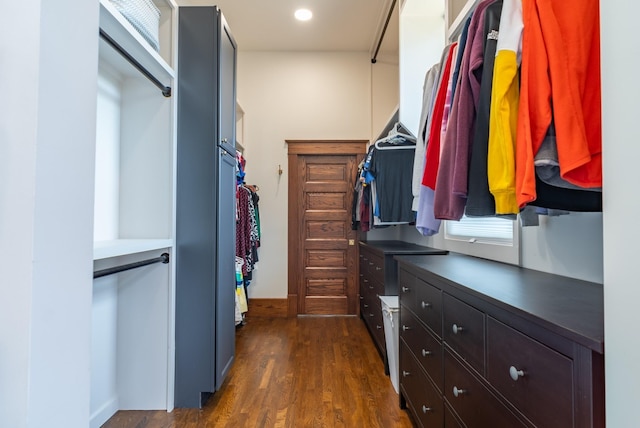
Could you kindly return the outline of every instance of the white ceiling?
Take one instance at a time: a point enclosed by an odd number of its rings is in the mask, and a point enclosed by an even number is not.
[[[374,52],[393,0],[195,0],[176,0],[180,6],[217,5],[222,11],[238,44],[239,50],[250,51],[349,51]],[[398,53],[398,22],[397,3],[383,40],[379,55]],[[293,16],[295,10],[302,7],[310,9],[314,15],[312,20],[305,22],[296,21]]]

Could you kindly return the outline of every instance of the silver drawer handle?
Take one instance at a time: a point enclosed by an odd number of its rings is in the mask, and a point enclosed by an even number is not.
[[[373,262],[369,262],[369,265],[372,266],[375,264]]]
[[[432,304],[427,302],[422,301],[421,304],[422,309],[424,309],[428,308],[432,306]]]
[[[382,268],[378,266],[377,265],[375,269],[378,271],[382,270]]]
[[[427,412],[433,410],[429,407],[426,407],[424,404],[422,407],[423,414],[424,413],[426,414]]]
[[[363,308],[367,308],[370,306],[367,304],[362,305],[365,307]]]
[[[411,327],[404,325],[402,325],[402,330],[405,331],[410,330],[411,328]]]
[[[410,372],[402,370],[404,371],[402,373],[403,377],[407,377],[410,376]]]
[[[378,329],[382,329],[382,326],[378,325],[376,325],[377,330]]]
[[[359,296],[360,300],[364,300],[364,297],[363,296]]]
[[[511,366],[509,370],[510,378],[511,376],[512,380],[517,381],[520,377],[524,377],[524,371],[520,370],[513,366]]]
[[[368,279],[364,279],[363,281],[364,283],[368,283],[369,282]]]
[[[466,391],[462,389],[458,389],[455,385],[453,388],[453,393],[456,398],[466,393]]]
[[[422,349],[421,352],[422,356],[425,357],[432,355],[432,352],[430,351],[428,351],[424,349]]]
[[[462,333],[461,332],[465,329],[461,326],[458,326],[458,325],[454,323],[452,327],[452,330],[454,334]]]
[[[374,317],[374,314],[372,313],[369,314],[370,317]]]
[[[405,293],[411,290],[410,289],[410,288],[403,286],[402,287],[402,292],[406,292]]]

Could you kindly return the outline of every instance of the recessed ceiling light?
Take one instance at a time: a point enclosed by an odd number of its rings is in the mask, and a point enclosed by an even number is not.
[[[296,19],[300,20],[301,21],[307,21],[311,19],[312,17],[312,13],[310,10],[306,9],[300,9],[296,10],[294,15]]]

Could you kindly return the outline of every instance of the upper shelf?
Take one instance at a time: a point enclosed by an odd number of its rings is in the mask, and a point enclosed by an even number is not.
[[[174,245],[172,239],[116,239],[118,240],[100,241],[94,242],[94,252],[93,259],[97,260],[121,256],[155,250],[170,248]]]
[[[446,32],[447,40],[452,41],[458,37],[462,30],[466,20],[472,13],[481,0],[467,0],[458,11],[454,6],[460,3],[450,0],[449,1],[447,15],[454,18],[447,27]]]
[[[160,80],[168,82],[175,78],[175,72],[167,62],[148,43],[108,0],[100,0],[100,29],[102,30],[153,75]],[[139,72],[135,69],[118,53],[101,39],[100,46],[100,58],[105,60],[121,74],[127,76],[135,76]]]

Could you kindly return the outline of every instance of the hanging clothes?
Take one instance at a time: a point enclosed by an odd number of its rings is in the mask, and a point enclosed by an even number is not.
[[[497,211],[494,197],[490,191],[488,176],[488,148],[490,129],[490,117],[492,98],[492,91],[495,59],[499,35],[500,20],[503,6],[503,1],[499,0],[491,4],[485,9],[483,34],[485,42],[484,47],[481,82],[470,158],[469,175],[467,180],[468,184],[467,205],[465,211],[466,216],[491,216],[497,214],[511,214],[508,212]]]
[[[487,163],[489,187],[491,192],[495,199],[496,214],[515,214],[519,212],[519,208],[516,197],[515,176],[515,153],[520,83],[518,72],[521,59],[523,22],[522,17],[522,0],[505,0],[501,18],[495,63],[495,69],[492,91]]]
[[[414,199],[417,203],[416,227],[422,235],[438,233],[439,219],[458,220],[464,216],[501,216],[512,218],[526,209],[521,218],[524,225],[538,224],[537,215],[565,214],[571,211],[601,211],[601,134],[598,5],[597,0],[557,2],[545,0],[485,0],[480,2],[466,22],[456,48],[454,43],[445,47],[440,64],[440,73],[428,111],[424,111],[428,95],[423,92],[423,110],[420,117],[419,130],[424,130],[425,164],[414,160],[414,172],[424,165],[422,181],[417,197],[414,185]]]
[[[537,0],[523,0],[523,37],[520,96],[516,151],[516,190],[519,207],[536,201],[536,185],[539,181],[535,177],[534,158],[540,147],[553,117],[555,124],[559,165],[562,178],[576,185],[587,188],[602,187],[601,142],[601,108],[599,5],[598,0],[571,0],[556,2]]]
[[[415,148],[413,144],[410,148],[402,147],[381,147],[376,149],[370,171],[375,178],[375,187],[377,214],[378,222],[373,223],[377,225],[392,223],[409,223],[415,221],[415,215],[412,209],[413,196],[412,191],[412,169]]]

